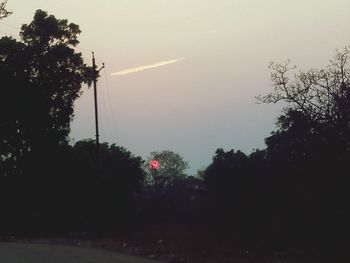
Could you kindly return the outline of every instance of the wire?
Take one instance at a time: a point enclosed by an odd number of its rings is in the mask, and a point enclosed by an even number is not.
[[[90,52],[94,52],[91,50],[80,47],[76,46],[75,48],[83,51]]]
[[[0,24],[8,27],[11,28],[15,29],[20,30],[18,27],[5,23],[1,21],[0,20]],[[4,34],[6,36],[10,36],[16,39],[18,36],[13,35],[15,34],[9,33],[6,31],[0,30],[0,32]]]
[[[110,93],[108,77],[107,70],[105,69],[103,70],[104,78],[104,83],[106,88],[107,94],[107,104],[109,108],[110,114],[110,116],[112,120],[112,128],[114,140],[116,141],[118,137],[117,136],[117,129],[115,125],[116,125],[116,119],[114,113],[113,103],[111,103],[111,97],[112,97]]]
[[[105,108],[107,107],[106,104],[105,95],[103,91],[103,87],[101,85],[99,89],[101,96],[99,97],[101,97],[100,101],[102,102],[102,110],[101,108],[102,112],[103,110],[102,119],[105,119],[109,131],[109,135],[112,135],[112,129],[109,118],[108,114],[108,110]]]
[[[107,104],[106,101],[105,96],[103,92],[103,88],[98,89],[101,91],[102,99],[102,110],[107,114],[102,114],[102,117],[100,122],[101,130],[101,135],[100,135],[102,140],[106,140],[106,135],[107,135],[105,127],[106,122],[108,127],[110,136],[114,139],[116,138],[116,130],[114,124],[114,119],[113,110],[111,110],[110,96],[107,81],[106,83],[107,78],[105,74],[105,82],[107,89]],[[0,21],[0,24],[5,26],[11,28],[21,31],[21,28],[18,27],[4,22]],[[90,49],[84,48],[85,47],[75,46],[74,49],[83,51],[88,52],[94,52]],[[4,36],[10,36],[14,38],[16,38],[17,37],[12,34],[2,30],[0,30],[0,33],[4,34]],[[112,122],[110,122],[109,114],[110,115],[112,116]],[[0,125],[3,126],[4,124]],[[103,72],[105,73],[105,70]]]
[[[103,121],[101,117],[99,124],[100,124],[100,129],[101,127],[99,136],[100,142],[101,143],[103,141],[105,141],[105,136],[106,138],[105,133],[106,135],[105,131]]]
[[[0,24],[5,25],[5,26],[19,30],[21,30],[19,27],[5,23],[1,21],[0,20]]]
[[[4,34],[4,36],[12,36],[10,37],[17,38],[12,34],[2,30],[0,30],[0,33]]]

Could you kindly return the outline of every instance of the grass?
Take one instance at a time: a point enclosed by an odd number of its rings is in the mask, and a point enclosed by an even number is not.
[[[120,254],[113,252],[100,249],[76,247],[71,246],[59,245],[36,244],[14,243],[0,243],[0,262],[3,263],[162,263],[159,261],[132,256]]]

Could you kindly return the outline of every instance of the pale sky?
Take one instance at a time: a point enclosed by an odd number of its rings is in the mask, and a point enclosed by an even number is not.
[[[98,84],[101,128],[101,140],[124,146],[135,154],[146,158],[151,151],[172,150],[183,156],[190,164],[189,174],[194,174],[197,169],[207,166],[217,148],[241,150],[248,154],[255,148],[264,148],[264,139],[275,128],[274,124],[282,105],[266,105],[256,104],[254,96],[268,92],[270,85],[269,61],[281,62],[289,59],[300,69],[324,67],[337,49],[350,44],[350,0],[154,0],[59,0],[8,0],[8,7],[14,14],[0,23],[0,36],[7,32],[17,37],[20,25],[32,21],[35,10],[42,9],[61,19],[65,18],[79,25],[82,31],[79,47],[87,63],[91,64],[91,49],[95,52],[97,63],[106,65]],[[94,137],[94,119],[92,89],[84,89],[84,93],[75,104],[75,119],[72,125],[71,139],[77,140]],[[129,74],[111,74],[127,70],[154,65],[144,70],[137,70]]]

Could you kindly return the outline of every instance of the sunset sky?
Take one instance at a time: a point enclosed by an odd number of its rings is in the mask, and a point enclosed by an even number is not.
[[[190,164],[189,174],[194,174],[196,170],[207,166],[217,148],[241,150],[248,154],[255,148],[264,148],[264,139],[275,128],[274,124],[283,105],[257,105],[254,96],[266,93],[271,87],[268,65],[270,61],[282,62],[289,58],[299,69],[318,68],[324,67],[337,49],[350,44],[350,0],[153,0],[24,0],[9,0],[7,6],[14,14],[0,22],[0,37],[8,33],[17,38],[21,24],[32,21],[35,10],[42,9],[57,17],[78,24],[82,31],[78,51],[83,53],[86,63],[91,64],[91,51],[95,51],[96,61],[100,67],[104,61],[106,67],[101,72],[101,77],[98,84],[99,94],[101,140],[124,146],[135,154],[146,158],[151,151],[172,150],[183,156]],[[72,124],[71,138],[76,141],[81,139],[94,137],[94,119],[92,90],[85,87],[82,97],[75,104],[75,119]]]

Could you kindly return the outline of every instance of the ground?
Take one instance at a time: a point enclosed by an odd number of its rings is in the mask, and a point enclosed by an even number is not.
[[[0,262],[3,263],[161,263],[160,261],[127,255],[120,254],[115,252],[93,248],[61,245],[20,243],[0,243]]]
[[[288,255],[288,251],[268,251],[264,249],[254,248],[242,248],[226,241],[220,242],[214,237],[208,239],[203,236],[199,239],[195,239],[189,235],[180,234],[183,238],[178,240],[166,233],[160,233],[151,228],[150,232],[143,232],[130,235],[111,238],[89,239],[85,234],[62,238],[27,238],[9,237],[0,239],[0,263],[39,263],[43,262],[48,263],[77,263],[81,262],[92,263],[122,263],[126,262],[131,263],[153,263],[158,262],[181,263],[313,263],[317,261],[300,258],[295,258],[295,256]],[[134,257],[130,255],[136,255],[141,257]]]

